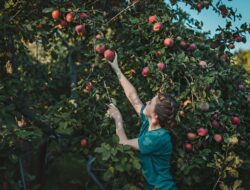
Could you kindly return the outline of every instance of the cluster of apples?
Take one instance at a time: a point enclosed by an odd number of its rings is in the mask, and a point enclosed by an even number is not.
[[[162,30],[163,29],[163,25],[162,23],[157,21],[157,16],[155,15],[151,15],[153,16],[149,16],[148,21],[149,24],[153,24],[153,28],[152,28],[154,32],[158,32]],[[184,40],[183,39],[179,39],[179,44],[180,48],[184,49],[190,52],[192,52],[196,50],[197,48],[196,44],[193,43],[189,44]],[[173,47],[175,42],[174,43],[174,39],[171,37],[166,37],[163,41],[163,43],[164,47],[169,48],[169,49]],[[142,71],[142,75],[145,77],[147,77],[150,71],[150,69],[147,65],[146,67],[144,67]],[[157,68],[162,71],[165,67],[165,64],[161,62],[160,62],[158,63],[157,64]],[[157,57],[159,57],[161,56],[161,52],[159,51],[157,51],[156,54]]]
[[[198,137],[203,137],[207,136],[208,132],[208,129],[203,127],[201,127],[197,129],[196,133],[194,132],[188,132],[186,135],[187,140],[189,141],[193,141]],[[212,127],[217,128],[221,126],[221,124],[217,121],[219,118],[219,114],[216,113],[211,116],[212,120],[211,123]],[[220,144],[223,140],[223,136],[221,134],[217,133],[216,132],[213,136],[214,141],[218,144]],[[240,118],[235,116],[234,115],[231,119],[231,123],[234,125],[239,125],[240,123]],[[185,143],[184,145],[184,149],[188,152],[192,150],[193,148],[193,147],[192,143]]]
[[[62,29],[62,28],[66,28],[68,23],[72,23],[79,18],[81,19],[85,19],[89,18],[89,15],[83,12],[77,13],[77,15],[74,15],[74,13],[70,12],[69,11],[63,19],[60,19],[62,14],[58,9],[56,9],[52,11],[51,15],[54,20],[59,21],[59,25],[57,25],[57,28]],[[82,36],[84,35],[86,31],[85,24],[79,24],[75,25],[75,31],[77,35]]]
[[[112,50],[111,49],[107,49],[106,45],[101,43],[101,44],[96,45],[95,47],[95,51],[100,54],[104,54],[103,55],[106,60],[112,61],[115,57],[115,52]],[[96,37],[97,41],[98,40],[103,38],[101,34],[97,34]]]
[[[186,138],[190,141],[193,141],[199,137],[206,137],[208,133],[208,129],[203,127],[201,127],[197,129],[196,133],[194,132],[189,132],[186,134]],[[223,136],[221,134],[215,133],[213,137],[213,138],[217,144],[220,144],[222,142],[223,138]],[[191,143],[185,143],[184,146],[184,148],[187,152],[192,151],[193,147],[193,144]],[[199,142],[197,145],[201,145]]]

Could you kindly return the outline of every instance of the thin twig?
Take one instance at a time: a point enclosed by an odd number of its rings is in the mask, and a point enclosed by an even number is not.
[[[121,11],[113,17],[107,22],[104,24],[106,25],[112,21],[115,20],[116,16],[117,17],[128,9],[133,6],[140,1],[138,0],[134,2],[130,5]]]
[[[17,11],[16,14],[11,17],[9,21],[13,20],[22,10],[23,9],[21,9]]]

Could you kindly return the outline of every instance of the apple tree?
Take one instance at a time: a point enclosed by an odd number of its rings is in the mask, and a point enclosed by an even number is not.
[[[135,151],[126,146],[119,145],[115,130],[115,124],[105,116],[108,103],[114,102],[122,113],[126,132],[129,138],[135,138],[139,131],[140,123],[139,119],[126,97],[115,74],[106,60],[113,60],[115,50],[118,54],[119,66],[126,76],[135,87],[143,103],[152,98],[156,92],[170,92],[179,102],[179,109],[177,117],[178,125],[174,130],[178,138],[177,147],[173,155],[172,164],[173,177],[179,189],[239,189],[248,186],[250,142],[249,119],[249,73],[240,64],[235,64],[232,51],[235,43],[246,43],[245,33],[250,32],[249,24],[245,23],[238,28],[232,28],[232,22],[241,18],[240,14],[221,1],[173,0],[166,2],[161,0],[129,1],[121,0],[89,1],[48,0],[42,1],[14,1],[6,0],[1,2],[0,22],[1,38],[0,102],[1,108],[0,126],[1,156],[0,178],[2,189],[26,189],[30,188],[41,189],[99,189],[90,176],[88,165],[93,157],[93,172],[103,188],[110,189],[145,189],[144,181],[140,171],[141,167]],[[187,6],[199,12],[209,8],[227,21],[225,26],[219,26],[215,35],[211,37],[208,33],[202,31],[202,23],[192,18],[177,5],[181,2],[185,2]]]

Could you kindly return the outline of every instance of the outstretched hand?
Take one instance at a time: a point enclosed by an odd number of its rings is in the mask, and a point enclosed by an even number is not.
[[[109,109],[107,111],[106,116],[113,118],[114,120],[118,120],[122,118],[121,115],[121,114],[118,108],[112,103],[109,104]]]
[[[108,61],[111,66],[115,71],[119,69],[118,62],[118,56],[116,52],[115,53],[115,57],[113,61]]]

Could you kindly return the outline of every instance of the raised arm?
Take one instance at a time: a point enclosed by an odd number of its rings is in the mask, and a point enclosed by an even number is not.
[[[126,96],[134,108],[138,115],[140,115],[140,111],[143,104],[139,98],[137,94],[137,92],[135,88],[134,87],[124,75],[121,71],[118,65],[117,56],[116,52],[115,54],[115,57],[113,61],[114,62],[109,62],[111,66],[117,75],[120,83],[123,88],[126,95]]]

